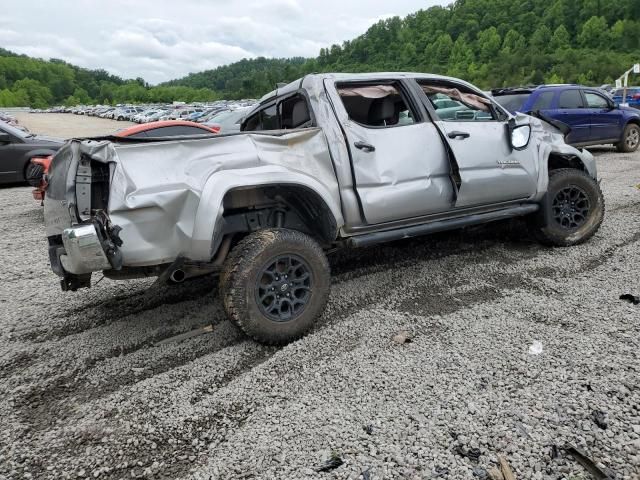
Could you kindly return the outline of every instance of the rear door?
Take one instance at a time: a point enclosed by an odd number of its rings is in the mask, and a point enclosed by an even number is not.
[[[561,91],[558,96],[556,108],[550,114],[551,117],[571,126],[571,132],[567,138],[567,143],[574,144],[584,143],[590,141],[590,129],[591,119],[589,111],[586,108],[582,94],[579,88],[570,88]]]
[[[590,116],[590,139],[596,141],[616,140],[621,138],[623,121],[622,117],[622,113],[619,109],[613,108],[613,102],[605,97],[604,95],[592,90],[584,90],[586,109]]]
[[[351,157],[355,186],[367,224],[377,224],[416,217],[453,209],[454,193],[450,175],[450,166],[446,150],[439,133],[422,108],[414,102],[405,84],[400,81],[378,80],[336,83],[328,78],[324,85],[331,98],[338,120],[344,131]]]
[[[432,111],[438,126],[444,133],[458,165],[461,181],[455,207],[481,206],[528,198],[536,192],[537,182],[537,156],[533,145],[521,151],[511,150],[507,130],[508,116],[478,92],[470,92],[467,87],[450,82],[446,83],[419,80],[418,82],[424,95],[423,101]],[[442,96],[447,96],[459,105],[454,108],[436,108]],[[476,95],[474,97],[459,97],[459,92]]]

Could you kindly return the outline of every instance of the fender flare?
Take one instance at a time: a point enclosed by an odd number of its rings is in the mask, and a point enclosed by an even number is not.
[[[339,203],[334,199],[338,197],[338,184],[331,185],[336,192],[332,194],[330,187],[323,184],[314,178],[298,172],[274,165],[248,169],[220,171],[212,175],[207,181],[201,193],[199,204],[195,215],[193,232],[191,239],[190,259],[198,261],[209,261],[215,253],[214,248],[216,244],[215,235],[220,229],[224,212],[223,199],[228,192],[234,189],[289,184],[293,186],[300,186],[311,190],[323,200],[333,215],[338,231],[344,225],[344,221]]]

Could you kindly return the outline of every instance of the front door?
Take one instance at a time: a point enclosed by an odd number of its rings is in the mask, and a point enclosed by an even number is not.
[[[419,81],[421,88],[425,95],[424,101],[429,102],[435,116],[437,125],[444,133],[458,165],[461,182],[455,206],[466,207],[487,205],[528,198],[536,192],[537,184],[537,153],[532,145],[521,151],[511,150],[507,129],[506,114],[499,114],[495,106],[491,108],[491,102],[477,92],[468,92],[467,88],[461,85],[432,85],[427,81]],[[443,100],[447,99],[454,101],[454,106]]]
[[[409,100],[409,95],[401,82],[386,81],[344,82],[336,85],[332,80],[325,80],[325,87],[332,100],[338,120],[344,129],[351,156],[355,186],[367,224],[378,224],[446,211],[453,207],[454,192],[450,176],[450,166],[444,145],[436,128]]]

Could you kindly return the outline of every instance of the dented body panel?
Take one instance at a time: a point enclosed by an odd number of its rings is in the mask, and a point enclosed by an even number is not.
[[[408,82],[418,79],[447,79],[443,77],[413,74],[310,75],[264,98],[262,104],[280,96],[302,91],[308,101],[313,125],[299,129],[242,133],[214,137],[119,143],[107,139],[69,140],[57,154],[52,165],[45,203],[45,219],[52,267],[60,276],[79,275],[105,268],[107,259],[114,270],[150,267],[164,268],[178,261],[212,263],[226,236],[237,232],[241,223],[251,232],[253,221],[295,226],[303,218],[314,224],[323,224],[324,246],[338,245],[364,232],[386,232],[406,223],[412,225],[463,217],[470,208],[479,220],[506,206],[517,207],[513,212],[533,212],[529,207],[542,200],[547,188],[549,156],[558,155],[580,163],[592,178],[597,178],[595,162],[590,154],[567,145],[559,131],[541,120],[524,115],[508,116],[517,125],[531,125],[531,136],[526,149],[511,149],[504,122],[443,122],[419,102],[415,88],[406,82],[407,91],[414,95],[421,121],[398,128],[369,129],[348,117],[335,87],[338,82],[378,79]],[[258,195],[261,203],[239,212],[229,194],[234,191],[233,199]],[[103,246],[106,257],[88,259],[84,267],[76,257],[98,244]],[[286,212],[277,210],[288,188],[297,190]],[[451,136],[463,128],[474,143]],[[79,234],[68,230],[93,224],[95,231],[86,228]],[[461,85],[482,96],[472,85],[459,81]],[[357,148],[356,143],[375,146],[374,150]],[[305,198],[314,200],[298,209]],[[83,237],[88,249],[81,250]]]
[[[213,256],[214,232],[224,213],[222,199],[231,189],[276,184],[301,185],[315,192],[326,202],[339,228],[343,223],[340,207],[337,182],[322,129],[315,128],[272,135],[251,134],[223,136],[216,138],[137,144],[114,145],[110,142],[72,141],[64,147],[89,156],[95,161],[109,164],[112,172],[108,209],[111,222],[121,227],[120,237],[126,247],[122,248],[124,266],[142,266],[168,263],[181,256],[197,261],[209,261]],[[52,195],[44,202],[48,236],[57,235],[77,221],[68,208],[60,208],[61,201],[72,206],[79,203],[73,191],[66,191],[64,200]],[[71,163],[67,183],[72,185],[77,175]]]

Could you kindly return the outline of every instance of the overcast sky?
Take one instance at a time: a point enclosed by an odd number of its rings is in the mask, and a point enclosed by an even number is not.
[[[449,4],[452,0],[156,0],[18,0],[8,1],[0,20],[0,47],[39,58],[60,58],[70,63],[89,68],[103,68],[114,74],[128,78],[141,77],[154,84],[246,58],[261,56],[271,57],[316,56],[321,48],[358,36],[379,19],[396,15],[402,16],[438,4]]]

